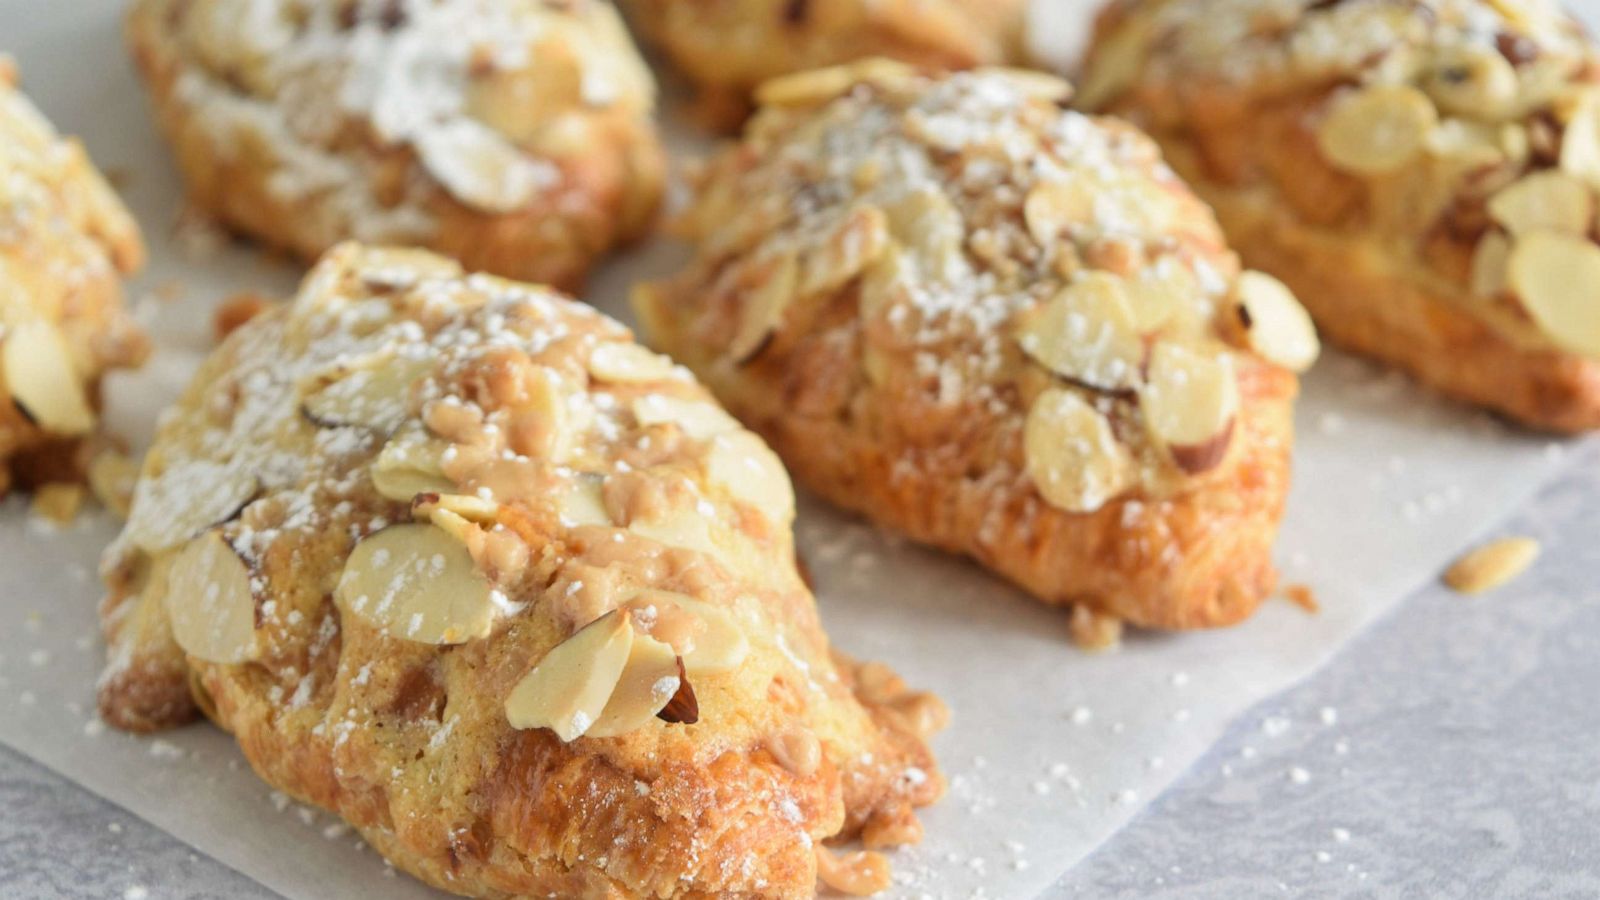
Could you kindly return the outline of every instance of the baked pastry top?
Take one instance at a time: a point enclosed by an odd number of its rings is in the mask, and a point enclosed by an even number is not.
[[[1081,105],[1128,116],[1152,132],[1175,165],[1211,204],[1245,261],[1281,276],[1305,302],[1330,340],[1403,366],[1437,388],[1539,427],[1567,431],[1600,427],[1600,247],[1595,243],[1600,156],[1600,57],[1580,26],[1551,2],[1528,0],[1285,2],[1278,0],[1121,0],[1103,10],[1086,64]]]
[[[1152,627],[1194,627],[1229,623],[1248,615],[1274,584],[1270,550],[1288,482],[1295,372],[1310,366],[1319,348],[1308,319],[1287,290],[1265,274],[1241,273],[1209,213],[1163,164],[1153,143],[1126,124],[1062,110],[1067,84],[1046,76],[1000,69],[931,77],[882,60],[770,81],[742,142],[711,160],[680,228],[695,245],[695,258],[680,275],[638,290],[636,305],[649,337],[697,372],[738,417],[769,440],[799,479],[834,501],[934,545],[970,555],[1040,596]]]
[[[316,266],[293,303],[255,318],[225,340],[166,419],[147,458],[126,529],[106,555],[108,665],[99,690],[103,716],[121,727],[142,731],[180,723],[199,709],[236,736],[251,765],[276,788],[339,813],[399,867],[439,887],[474,896],[812,896],[820,841],[860,833],[871,847],[916,840],[915,807],[934,801],[944,785],[923,738],[942,723],[942,706],[876,664],[858,665],[832,652],[795,565],[791,534],[794,495],[776,456],[723,412],[685,370],[633,343],[622,325],[547,290],[474,274],[429,253],[341,245]]]
[[[344,239],[422,245],[462,260],[468,267],[561,286],[575,286],[600,254],[646,229],[660,195],[664,165],[651,117],[655,87],[611,3],[589,0],[137,0],[128,20],[128,37],[195,203],[243,233],[311,258]]]
[[[141,267],[145,250],[136,224],[76,139],[62,138],[18,88],[16,71],[8,58],[0,57],[0,494],[16,479],[26,483],[63,477],[71,466],[70,446],[96,427],[99,378],[105,370],[137,364],[147,351],[146,340],[124,309],[121,277]]]
[[[645,36],[658,46],[702,90],[746,112],[749,95],[764,81],[781,75],[881,56],[931,68],[954,69],[1006,62],[1018,54],[1028,0],[716,0],[625,0],[623,5]]]

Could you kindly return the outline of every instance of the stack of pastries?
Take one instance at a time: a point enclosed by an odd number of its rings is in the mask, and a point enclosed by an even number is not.
[[[1532,1],[1440,0],[1436,3],[1113,0],[1100,18],[1078,96],[1064,80],[1023,69],[1023,0],[628,0],[631,21],[704,93],[748,124],[694,173],[670,228],[691,250],[683,269],[633,293],[648,350],[624,326],[567,297],[601,259],[654,228],[667,174],[654,116],[656,86],[612,4],[587,0],[134,0],[126,33],[194,204],[234,231],[315,262],[295,297],[236,328],[202,366],[145,455],[125,528],[104,556],[102,717],[131,732],[172,728],[202,714],[233,734],[256,772],[284,793],[338,813],[398,867],[444,890],[477,897],[796,897],[887,888],[885,848],[914,843],[945,784],[928,742],[948,718],[939,699],[832,648],[795,555],[792,475],[821,497],[921,542],[970,557],[1048,604],[1071,606],[1075,637],[1102,645],[1123,625],[1182,630],[1238,623],[1274,592],[1272,549],[1289,486],[1295,395],[1327,336],[1544,429],[1600,426],[1599,66],[1572,22]],[[122,311],[119,282],[143,256],[136,226],[77,145],[56,136],[0,67],[0,475],[27,484],[95,431],[99,374],[139,360],[145,343]]]

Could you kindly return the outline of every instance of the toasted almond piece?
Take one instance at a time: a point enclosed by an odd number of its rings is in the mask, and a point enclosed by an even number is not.
[[[1025,461],[1029,475],[1040,494],[1051,505],[1068,512],[1083,513],[1096,511],[1127,487],[1130,480],[1131,461],[1125,448],[1117,441],[1108,420],[1076,392],[1065,388],[1051,388],[1036,399],[1026,420],[1024,436]]]
[[[453,197],[465,204],[481,211],[501,214],[515,212],[528,204],[542,186],[555,180],[557,174],[547,165],[530,160],[505,138],[481,123],[465,117],[422,130],[412,141],[423,166]]]
[[[602,714],[631,656],[635,635],[627,610],[614,610],[589,624],[551,650],[516,685],[506,699],[504,709],[508,722],[518,730],[549,728],[565,743],[586,734]]]
[[[1194,324],[1197,317],[1193,313],[1194,299],[1203,295],[1198,279],[1190,268],[1180,264],[1172,264],[1167,257],[1168,264],[1148,267],[1123,283],[1136,330],[1141,334],[1151,334],[1169,325],[1182,329]]]
[[[770,79],[756,88],[755,99],[759,105],[786,108],[820,106],[848,92],[858,83],[882,80],[898,80],[915,75],[915,70],[906,64],[882,58],[870,58],[860,61],[836,66],[813,69]]]
[[[1287,287],[1271,275],[1255,271],[1244,271],[1236,281],[1235,295],[1249,348],[1266,360],[1296,373],[1302,373],[1310,369],[1320,354],[1320,345],[1315,327],[1309,315]]]
[[[683,656],[685,667],[690,674],[715,674],[736,669],[749,654],[749,642],[743,630],[728,610],[683,594],[652,589],[639,592],[626,603],[632,609],[647,610],[651,607],[674,606],[691,616],[696,626],[690,649]],[[641,618],[649,613],[640,612]]]
[[[740,308],[738,328],[728,346],[727,355],[737,364],[745,363],[759,355],[768,345],[772,336],[782,324],[786,311],[794,299],[798,288],[799,266],[796,255],[785,254],[768,264],[771,268],[765,279],[745,292],[745,299]]]
[[[1469,277],[1469,290],[1473,297],[1488,298],[1496,296],[1505,289],[1507,282],[1507,268],[1512,245],[1510,239],[1501,231],[1489,231],[1481,238],[1474,251]]]
[[[1123,629],[1123,621],[1080,603],[1072,607],[1069,623],[1069,633],[1074,644],[1081,649],[1091,651],[1103,651],[1113,649],[1120,645]]]
[[[1405,85],[1374,85],[1340,98],[1317,129],[1317,143],[1324,157],[1338,168],[1362,175],[1378,175],[1395,171],[1412,161],[1424,148],[1429,135],[1437,123],[1437,111],[1427,96],[1415,88]]]
[[[1519,81],[1514,67],[1497,49],[1488,45],[1462,43],[1439,47],[1423,82],[1423,87],[1435,103],[1445,112],[1467,116],[1481,120],[1493,120],[1501,117],[1516,98]]]
[[[1019,345],[1030,357],[1055,373],[1091,388],[1110,391],[1128,390],[1137,384],[1144,348],[1121,280],[1106,273],[1092,272],[1064,289],[1052,300],[1023,321],[1018,337]]]
[[[1525,572],[1537,559],[1541,551],[1540,544],[1535,539],[1524,537],[1511,537],[1495,541],[1466,553],[1449,567],[1442,578],[1452,590],[1466,594],[1477,594],[1486,592],[1507,584]]]
[[[743,430],[725,432],[712,438],[706,460],[706,473],[708,480],[723,487],[736,498],[756,508],[776,526],[785,527],[792,521],[795,509],[794,491],[781,461],[760,438],[752,433]]]
[[[687,676],[682,656],[675,659],[678,675],[678,689],[663,708],[656,714],[657,718],[669,724],[697,724],[700,715],[697,697]]]
[[[118,517],[125,520],[129,514],[138,476],[138,464],[125,454],[110,448],[96,454],[88,465],[86,474],[90,489],[100,503]]]
[[[1231,443],[1240,400],[1232,357],[1225,354],[1207,355],[1174,342],[1160,342],[1153,348],[1147,382],[1140,391],[1140,403],[1148,430],[1157,443],[1167,449],[1174,463],[1185,472],[1195,475],[1216,468],[1223,460]]]
[[[1563,130],[1559,156],[1559,168],[1600,190],[1600,91],[1588,90],[1581,96]]]
[[[671,647],[648,636],[636,633],[624,668],[607,702],[595,722],[584,732],[586,736],[600,738],[626,734],[650,724],[678,691],[682,682],[679,676],[678,659]]]
[[[1594,291],[1600,283],[1600,248],[1586,238],[1552,232],[1534,232],[1518,239],[1514,244],[1508,264],[1507,276],[1509,287],[1549,339],[1562,348],[1591,357],[1600,357],[1600,304]]]
[[[391,438],[371,465],[369,474],[375,487],[380,495],[391,500],[409,502],[418,494],[432,493],[443,494],[455,491],[456,484],[444,475],[441,468],[441,457],[449,446],[445,441],[430,436],[419,427],[403,431]]]
[[[385,435],[392,434],[410,415],[410,397],[413,386],[434,368],[432,361],[387,356],[360,367],[306,396],[300,407],[306,418],[320,427],[341,427],[350,426],[368,428]]]
[[[798,259],[797,296],[809,297],[827,294],[842,287],[863,273],[890,248],[892,241],[886,213],[876,206],[858,205],[837,221],[825,240],[807,246]]]
[[[209,528],[232,519],[260,492],[260,483],[254,475],[238,472],[229,466],[203,460],[173,464],[158,475],[142,477],[137,483],[126,531],[133,543],[147,552],[154,554],[185,543]]]
[[[438,494],[424,493],[413,496],[411,509],[414,518],[425,521],[430,519],[433,513],[438,510],[443,510],[470,522],[481,524],[495,522],[501,506],[496,501],[472,495],[456,494]]]
[[[581,473],[575,477],[561,496],[558,513],[561,524],[569,528],[585,526],[610,526],[614,524],[605,505],[603,489],[605,476],[593,473]]]
[[[57,328],[45,320],[30,320],[6,326],[0,346],[0,373],[12,398],[26,415],[46,431],[67,436],[83,435],[94,427],[96,419],[72,360],[68,346]]]
[[[962,250],[965,238],[965,225],[959,212],[943,191],[931,186],[923,186],[911,190],[897,202],[884,207],[890,232],[897,242],[909,250],[923,273],[930,277],[948,281],[963,277],[969,272]]]
[[[1092,224],[1097,196],[1100,192],[1098,182],[1086,177],[1075,177],[1041,183],[1030,190],[1024,201],[1024,220],[1030,233],[1041,246],[1049,247],[1058,242],[1070,226]]]
[[[1094,43],[1092,54],[1077,86],[1077,107],[1096,112],[1136,84],[1145,66],[1152,30],[1152,17],[1134,16],[1127,19],[1105,39]]]
[[[840,854],[818,843],[815,847],[818,877],[827,888],[852,896],[869,896],[886,890],[893,884],[891,863],[886,855],[875,851],[862,851]]]
[[[257,626],[258,599],[253,588],[250,567],[219,530],[211,530],[189,542],[172,560],[165,598],[165,604],[174,639],[185,652],[208,662],[227,665],[245,662],[256,658],[259,653]]]
[[[62,482],[55,482],[42,485],[36,489],[30,504],[30,514],[64,526],[75,520],[82,506],[86,491],[81,484]]]
[[[675,424],[689,437],[699,440],[707,440],[719,434],[739,428],[738,422],[720,408],[710,402],[697,400],[687,400],[665,394],[648,394],[635,399],[631,407],[636,419],[643,428],[659,424]]]
[[[430,525],[406,524],[388,527],[365,538],[353,548],[335,591],[343,609],[393,637],[429,644],[457,644],[489,635],[495,616],[494,588],[475,565],[466,547],[441,529]]]
[[[1502,189],[1490,198],[1487,208],[1492,218],[1506,228],[1514,237],[1541,230],[1550,230],[1583,236],[1590,230],[1595,214],[1595,203],[1592,191],[1585,182],[1560,170],[1547,170],[1528,175]]]
[[[657,517],[650,519],[634,519],[628,526],[633,533],[665,545],[698,552],[717,558],[722,558],[722,552],[713,539],[711,527],[707,517],[690,507],[678,507],[666,511]]]
[[[513,450],[525,456],[536,457],[554,463],[562,463],[570,457],[588,423],[589,407],[571,403],[575,397],[583,396],[583,392],[557,371],[547,367],[537,367],[525,384],[527,395],[514,412],[510,435]]]
[[[653,382],[673,378],[675,367],[671,360],[638,344],[625,342],[605,342],[595,347],[588,360],[587,367],[590,375],[599,381],[617,384]]]
[[[1493,165],[1512,156],[1512,148],[1507,147],[1508,135],[1515,134],[1525,143],[1526,133],[1514,127],[1510,131],[1482,122],[1452,118],[1443,120],[1428,136],[1427,149],[1433,156],[1450,161],[1463,171]],[[1519,152],[1523,155],[1527,154],[1524,146]],[[1519,140],[1512,136],[1511,141]]]

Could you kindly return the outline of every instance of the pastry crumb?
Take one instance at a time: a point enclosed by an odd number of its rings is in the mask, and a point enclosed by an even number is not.
[[[1284,589],[1284,597],[1307,613],[1315,614],[1320,612],[1320,604],[1313,589],[1308,585],[1301,583],[1287,585]]]
[[[1081,649],[1091,651],[1107,651],[1120,646],[1124,623],[1118,618],[1101,613],[1080,603],[1072,608],[1069,626],[1072,642]]]

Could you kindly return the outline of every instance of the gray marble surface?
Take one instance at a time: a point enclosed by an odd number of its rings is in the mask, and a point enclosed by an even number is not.
[[[1434,587],[1410,598],[1307,683],[1250,711],[1200,762],[1125,830],[1059,882],[1051,896],[1124,898],[1379,897],[1478,898],[1495,897],[1600,898],[1600,481],[1600,453],[1588,452],[1565,477],[1497,531],[1538,537],[1546,551],[1531,574],[1492,595],[1467,599]],[[274,895],[239,874],[4,748],[0,752],[0,898],[252,898]],[[1034,865],[1047,864],[1044,848],[1036,848]]]

